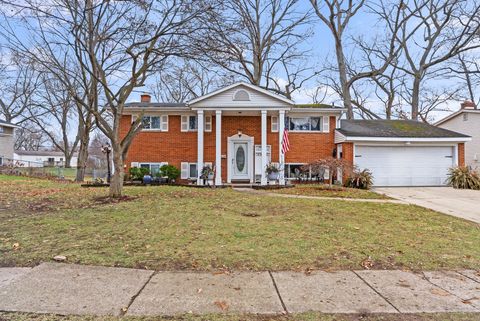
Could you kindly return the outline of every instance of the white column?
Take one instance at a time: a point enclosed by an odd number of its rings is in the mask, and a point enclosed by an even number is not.
[[[267,185],[267,176],[266,172],[267,160],[267,111],[262,109],[261,114],[261,162],[262,166],[261,179],[261,185]]]
[[[215,185],[222,185],[222,178],[221,157],[221,138],[222,140],[221,133],[221,118],[222,112],[221,110],[217,110],[215,114],[216,124],[216,152],[215,165],[216,169],[215,178]]]
[[[204,114],[203,110],[198,110],[197,113],[197,185],[202,185],[202,181],[200,177],[203,166],[204,160],[203,156],[204,152]]]
[[[278,122],[279,138],[279,164],[280,168],[279,179],[279,184],[284,186],[285,182],[285,156],[282,152],[282,146],[285,122],[285,111],[280,109],[279,114]]]

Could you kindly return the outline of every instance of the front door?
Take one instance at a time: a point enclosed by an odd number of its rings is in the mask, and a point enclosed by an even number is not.
[[[232,165],[231,163],[232,169],[232,180],[240,180],[251,179],[249,174],[251,169],[249,169],[249,162],[248,162],[250,155],[248,155],[249,151],[248,150],[248,143],[244,142],[233,142],[233,152]]]

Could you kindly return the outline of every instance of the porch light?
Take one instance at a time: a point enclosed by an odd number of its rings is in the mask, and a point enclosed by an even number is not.
[[[242,135],[242,131],[240,130],[238,130],[238,136],[241,137]]]

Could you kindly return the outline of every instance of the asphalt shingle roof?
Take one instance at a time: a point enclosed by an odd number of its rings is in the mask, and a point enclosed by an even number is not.
[[[421,122],[410,120],[341,120],[341,128],[336,130],[348,137],[384,137],[435,138],[468,137],[469,136]]]
[[[168,103],[150,102],[151,103],[143,102],[134,102],[130,103],[126,103],[125,106],[126,107],[164,107],[168,108],[177,107],[186,107],[186,104],[184,103]]]

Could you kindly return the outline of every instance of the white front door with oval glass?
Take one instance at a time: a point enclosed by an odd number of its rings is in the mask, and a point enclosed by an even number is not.
[[[233,156],[231,160],[232,178],[234,180],[241,180],[250,179],[249,157],[250,157],[249,153],[248,144],[247,142],[233,142]]]

